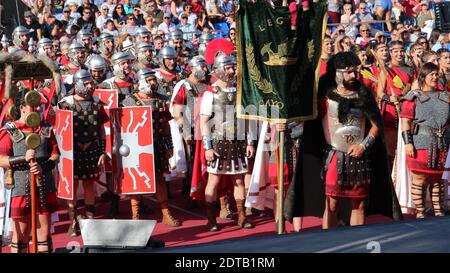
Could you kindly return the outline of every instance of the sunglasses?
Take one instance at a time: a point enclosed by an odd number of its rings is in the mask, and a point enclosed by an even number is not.
[[[369,30],[367,29],[362,29],[359,31],[364,32],[369,32]]]
[[[116,9],[123,9],[121,8],[123,7],[120,6],[116,7]]]
[[[107,8],[105,8],[101,10],[105,11],[109,11],[109,9]]]
[[[186,17],[181,17],[181,19],[189,19]]]
[[[230,33],[230,37],[232,35],[235,35],[235,33]]]
[[[170,17],[164,17],[164,19],[170,19]]]

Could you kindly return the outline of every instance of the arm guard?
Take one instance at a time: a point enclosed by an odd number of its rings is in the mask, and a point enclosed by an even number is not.
[[[413,144],[413,138],[411,133],[410,130],[405,130],[407,131],[402,131],[402,137],[405,144]]]
[[[369,149],[375,142],[375,137],[369,134],[360,144],[365,148],[365,150]]]
[[[202,139],[202,143],[205,151],[211,149],[213,149],[212,140],[207,136],[203,136]]]
[[[28,163],[25,159],[25,156],[10,156],[9,159],[9,163],[12,170],[16,169],[21,168],[21,169],[29,167],[28,166],[27,162]]]

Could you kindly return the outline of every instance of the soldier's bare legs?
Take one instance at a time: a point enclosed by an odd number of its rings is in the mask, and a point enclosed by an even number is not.
[[[351,199],[352,209],[350,220],[350,224],[351,226],[362,225],[365,223],[365,203],[364,199]]]
[[[208,176],[208,181],[205,190],[205,198],[206,202],[215,202],[217,199],[217,191],[220,180],[220,175],[209,173]]]
[[[53,247],[52,245],[50,228],[51,226],[51,214],[46,214],[48,215],[38,215],[37,228],[37,236],[38,248],[38,252],[46,253],[51,252],[53,251]]]
[[[95,210],[95,198],[94,181],[83,181],[84,196],[85,204],[85,210],[87,218],[91,219],[94,218]]]
[[[19,218],[17,219],[13,219],[13,231],[11,247],[11,253],[29,253],[29,244],[31,237],[31,215],[26,217]],[[38,252],[50,252],[52,251],[50,231],[51,219],[51,215],[41,215],[41,214],[37,216],[37,248]]]
[[[77,198],[78,184],[81,182],[75,181],[73,186],[74,186],[73,190],[74,192],[73,196],[73,200],[71,200],[67,201],[68,207],[68,214],[70,222],[68,230],[68,234],[72,237],[79,236],[80,234],[78,222],[78,212],[76,208]]]
[[[426,175],[422,173],[412,172],[411,171],[413,181],[412,184],[411,189],[411,193],[416,210],[415,212],[416,214],[416,218],[425,218],[425,214],[424,213],[425,209],[425,205],[426,187],[427,187],[426,182]]]
[[[12,223],[13,235],[12,233],[11,253],[28,253],[29,251],[29,245],[31,230],[31,217],[23,217],[21,218],[13,219]]]
[[[326,201],[322,227],[324,229],[332,228],[337,226],[337,225],[338,203],[339,205],[338,199],[330,196],[326,196]]]
[[[442,180],[441,175],[432,175],[429,177],[428,184],[430,185],[430,189],[432,205],[434,211],[434,215],[437,216],[445,216],[444,202],[445,198],[445,185],[443,181]]]
[[[244,179],[244,175],[235,175],[234,180],[234,197],[236,200],[239,199],[245,199],[245,190]]]
[[[180,226],[180,222],[172,216],[168,207],[168,197],[167,188],[165,184],[165,182],[161,174],[156,174],[156,196],[160,204],[163,217],[162,222],[163,223],[167,225],[177,227],[175,226]]]

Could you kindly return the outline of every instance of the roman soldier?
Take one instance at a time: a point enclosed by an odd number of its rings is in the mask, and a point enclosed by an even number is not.
[[[85,206],[85,213],[87,218],[93,219],[95,211],[95,202],[94,183],[100,178],[101,170],[107,160],[106,147],[106,139],[103,124],[109,120],[103,105],[99,101],[95,100],[92,95],[95,89],[94,80],[87,70],[79,70],[74,75],[74,95],[68,96],[62,99],[59,103],[60,109],[73,111],[74,163],[74,192],[77,192],[78,183],[83,183]],[[68,201],[69,209],[69,217],[71,222],[68,232],[70,236],[75,236],[79,235],[79,228],[77,220],[78,212],[75,207],[76,201],[76,194],[74,200]]]
[[[348,199],[352,205],[350,220],[351,225],[365,224],[365,211],[369,214],[381,214],[399,220],[402,216],[387,166],[386,150],[383,141],[383,126],[381,116],[371,90],[362,85],[357,79],[357,66],[361,64],[358,58],[353,52],[340,52],[330,59],[327,66],[327,72],[321,80],[319,86],[319,119],[305,122],[301,148],[299,154],[293,183],[290,184],[285,202],[285,217],[292,222],[293,217],[314,216],[319,217],[323,216],[323,228],[336,227],[339,207]]]
[[[38,41],[38,54],[46,54],[49,58],[53,60],[55,56],[54,51],[53,45],[53,41],[49,39],[44,37]]]
[[[88,57],[88,58],[86,62],[86,66],[94,81],[95,81],[95,85],[99,85],[107,79],[111,78],[112,76],[110,72],[109,73],[108,65],[104,59],[101,55],[93,54]]]
[[[172,96],[174,86],[178,82],[184,77],[177,68],[177,61],[176,63],[177,54],[176,50],[172,47],[168,46],[164,46],[159,52],[158,56],[160,63],[160,68],[156,70],[156,75],[158,79],[158,87],[159,85],[158,93],[162,95],[169,101]]]
[[[404,98],[401,115],[402,129],[401,133],[404,144],[404,151],[406,154],[406,166],[412,177],[412,181],[411,185],[405,185],[410,191],[411,198],[415,206],[416,218],[425,218],[425,205],[427,191],[427,187],[430,186],[431,201],[435,216],[444,216],[445,184],[442,179],[450,142],[449,118],[450,120],[449,105],[450,99],[447,91],[437,89],[439,78],[439,67],[432,63],[425,63],[420,70],[418,77],[418,81],[419,89],[410,91]]]
[[[114,77],[107,79],[102,82],[100,86],[106,89],[114,89],[118,90],[119,94],[119,105],[126,96],[134,93],[134,80],[131,73],[132,69],[131,64],[134,57],[131,53],[127,52],[117,52],[112,56],[112,60],[113,70]]]
[[[69,59],[69,63],[65,66],[62,72],[63,76],[62,77],[66,90],[71,90],[73,86],[73,74],[79,70],[85,68],[84,64],[87,58],[86,49],[83,44],[77,42],[73,42],[69,47],[69,51],[68,55]],[[66,95],[73,95],[72,92]],[[63,94],[61,95],[65,95],[67,94]]]
[[[106,32],[102,32],[99,37],[99,52],[100,54],[108,64],[108,69],[111,65],[111,59],[114,52],[115,45],[114,44],[114,36],[111,34]]]
[[[207,226],[210,231],[218,231],[219,227],[216,220],[216,212],[218,191],[220,183],[231,183],[234,187],[234,196],[238,213],[238,226],[245,229],[254,227],[254,225],[247,220],[245,212],[245,198],[244,175],[247,173],[248,159],[254,155],[253,140],[246,141],[247,135],[244,126],[240,126],[236,117],[235,107],[236,99],[236,61],[233,55],[225,53],[220,47],[215,46],[209,49],[215,52],[210,53],[215,56],[213,65],[214,71],[213,76],[217,79],[215,83],[205,89],[200,105],[199,115],[203,149],[207,165],[208,178],[205,190],[205,197],[208,221]],[[228,45],[221,45],[225,47]]]
[[[136,49],[137,58],[135,62],[133,64],[134,69],[137,71],[143,68],[154,69],[158,66],[154,63],[153,56],[154,49],[153,47],[150,43],[144,42],[142,42],[137,44]]]
[[[12,53],[11,49],[19,49],[28,52],[29,43],[30,37],[30,31],[26,28],[23,26],[17,26],[13,31],[12,35],[13,37],[13,42],[14,46],[8,49],[10,53]]]
[[[87,54],[89,55],[93,53],[93,52],[92,33],[87,29],[81,29],[77,34],[77,42],[82,43],[86,49]]]
[[[199,95],[208,87],[208,69],[204,58],[200,56],[194,56],[189,62],[189,74],[188,78],[181,80],[175,85],[171,100],[171,111],[177,123],[180,133],[184,140],[185,149],[189,173],[187,179],[183,180],[183,194],[189,196],[191,185],[190,181],[192,173],[193,163],[196,146],[195,128],[194,115],[194,108]],[[226,217],[230,218],[231,212],[227,211]],[[190,206],[195,205],[191,202]]]
[[[51,214],[58,209],[55,181],[53,172],[59,157],[58,146],[51,125],[41,122],[39,127],[33,130],[30,126],[29,121],[34,114],[39,122],[39,114],[28,104],[26,98],[34,94],[39,98],[39,94],[35,91],[30,91],[26,89],[21,91],[15,96],[13,116],[20,117],[16,120],[7,122],[0,131],[0,167],[8,170],[5,180],[5,186],[11,189],[12,196],[11,205],[11,215],[13,230],[11,252],[16,253],[28,252],[31,224],[31,197],[30,178],[32,174],[38,176],[36,181],[37,185],[35,194],[37,195],[37,248],[38,252],[52,252],[52,243],[50,230],[51,222]],[[36,149],[29,148],[33,141],[41,142]]]
[[[136,41],[138,44],[141,43],[151,43],[152,41],[152,34],[147,28],[143,27],[139,27],[136,32]]]
[[[173,155],[173,146],[169,123],[172,118],[168,109],[168,105],[164,97],[157,93],[158,88],[158,84],[155,72],[146,68],[144,68],[138,71],[138,92],[127,96],[122,103],[122,107],[139,106],[151,106],[153,111],[152,113],[153,123],[153,138],[155,150],[154,156],[155,160],[156,188],[156,196],[160,204],[163,217],[162,223],[171,226],[180,226],[180,222],[172,216],[168,207],[168,198],[167,189],[163,177],[163,173],[168,173],[170,170],[168,159]],[[140,219],[140,204],[141,200],[139,195],[130,195],[132,212],[132,219],[136,220]]]
[[[208,45],[208,43],[212,41],[214,38],[212,34],[208,32],[203,32],[200,37],[199,40],[198,54],[201,56],[205,56],[206,49]]]

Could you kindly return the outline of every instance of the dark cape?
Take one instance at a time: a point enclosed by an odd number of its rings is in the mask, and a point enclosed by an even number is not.
[[[322,217],[325,209],[325,183],[321,177],[321,173],[323,166],[323,159],[326,142],[322,125],[322,121],[319,116],[317,119],[305,122],[303,135],[294,176],[287,193],[284,203],[284,216],[287,220],[292,222],[293,217],[311,216]],[[360,86],[360,93],[364,104],[363,109],[366,115],[377,123],[380,129],[380,133],[370,151],[370,157],[372,164],[372,170],[369,191],[369,195],[366,200],[366,215],[380,214],[395,220],[402,220],[403,217],[389,170],[383,132],[383,127],[380,113],[371,91],[363,86]],[[325,88],[321,83],[322,87],[318,90],[327,90],[319,94],[319,101],[324,98],[326,93],[335,88],[329,85]],[[372,127],[367,119],[368,124],[366,128]]]

